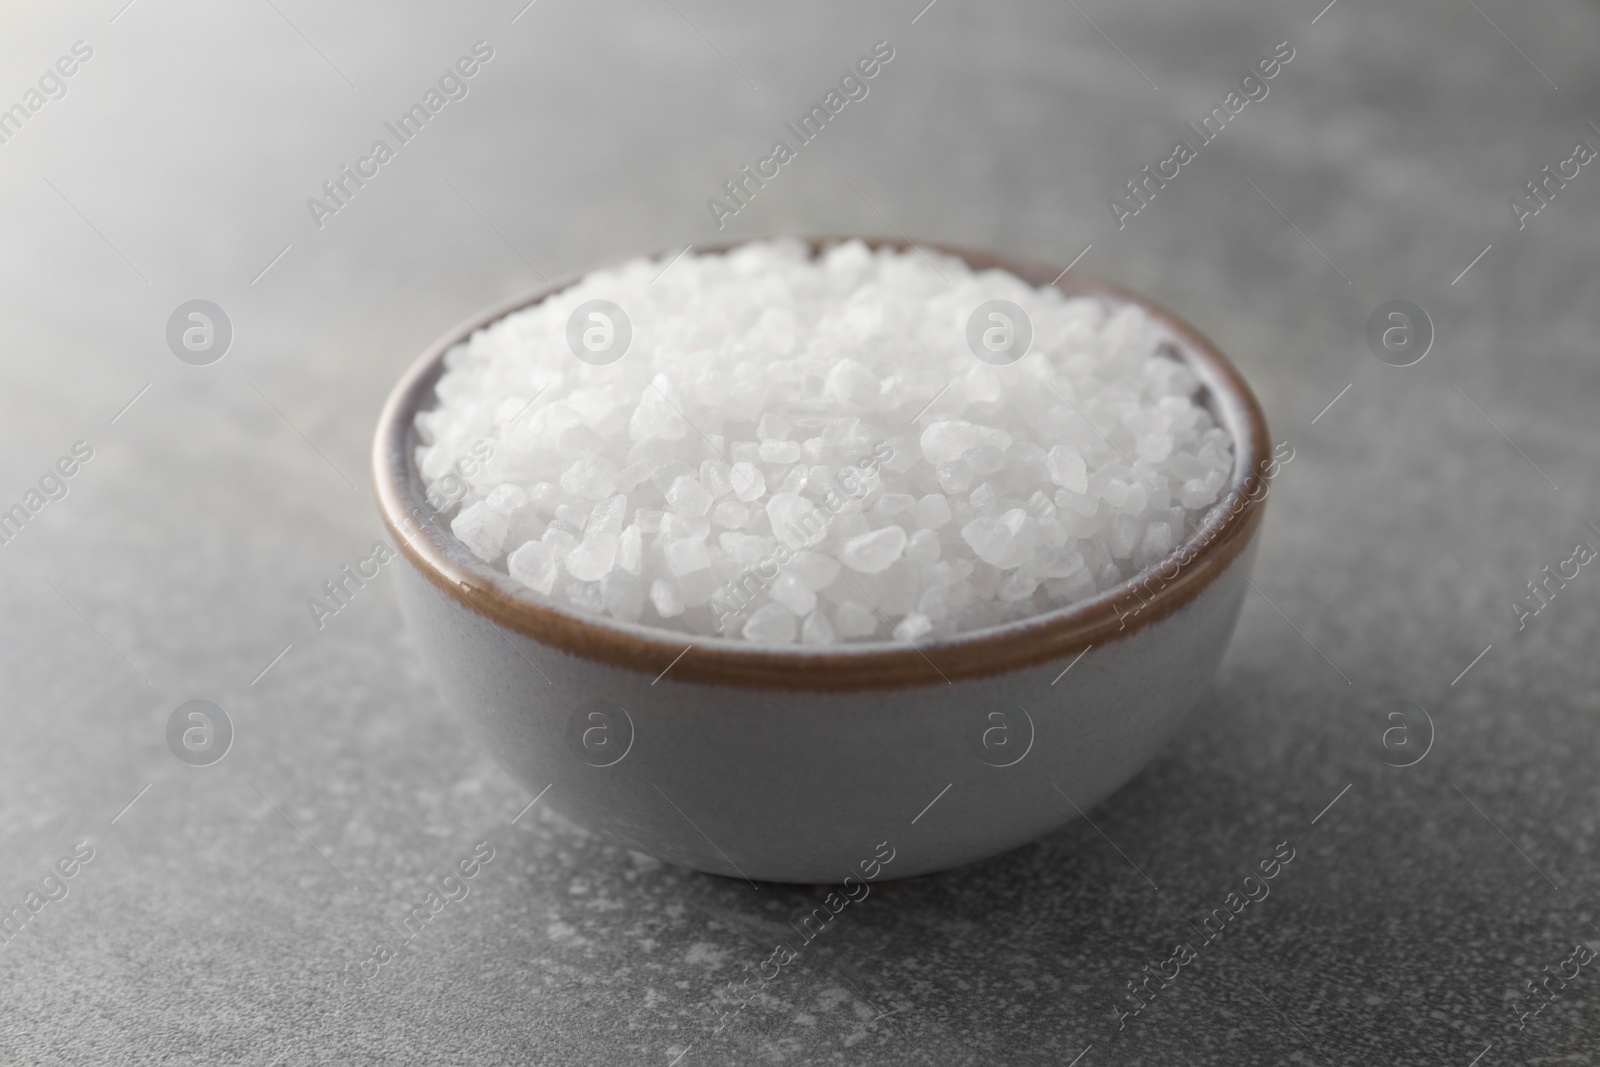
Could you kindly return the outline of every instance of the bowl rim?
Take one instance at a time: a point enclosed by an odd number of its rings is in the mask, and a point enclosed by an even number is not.
[[[1000,268],[1039,288],[1059,288],[1065,295],[1138,305],[1168,333],[1165,349],[1200,377],[1200,400],[1234,438],[1234,466],[1227,484],[1195,530],[1160,563],[1087,600],[1038,615],[922,643],[892,640],[819,646],[768,646],[592,616],[549,602],[471,554],[428,503],[415,460],[415,414],[432,407],[445,352],[477,331],[570,287],[589,272],[539,287],[474,315],[441,336],[414,361],[392,388],[376,424],[372,457],[374,484],[383,521],[403,556],[438,589],[491,622],[561,651],[659,678],[671,670],[673,681],[801,691],[845,691],[953,684],[956,680],[986,678],[1075,656],[1150,626],[1197,598],[1246,549],[1260,524],[1272,462],[1266,418],[1247,382],[1227,358],[1192,325],[1149,299],[1090,275],[1056,269],[1028,259],[948,245],[881,237],[800,237],[814,255],[843,241],[860,240],[872,249],[927,249],[958,257],[976,271]],[[694,247],[700,254],[720,254],[763,238]]]

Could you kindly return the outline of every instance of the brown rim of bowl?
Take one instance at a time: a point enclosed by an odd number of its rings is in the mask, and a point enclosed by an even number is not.
[[[1038,287],[1054,286],[1066,294],[1139,305],[1169,332],[1168,353],[1184,362],[1201,380],[1199,399],[1235,440],[1235,462],[1228,486],[1191,536],[1160,564],[1086,601],[1038,615],[917,645],[891,640],[828,646],[753,646],[745,642],[587,616],[547,601],[473,556],[429,507],[415,461],[415,414],[432,407],[445,351],[478,330],[575,284],[580,276],[511,300],[466,321],[433,344],[403,375],[384,404],[374,438],[373,471],[380,512],[402,553],[437,587],[494,623],[564,652],[654,676],[670,667],[675,681],[808,691],[842,691],[945,684],[1062,660],[1137,631],[1188,604],[1246,548],[1261,519],[1270,444],[1264,416],[1247,383],[1222,353],[1187,322],[1148,300],[1093,277],[994,254],[932,244],[918,246],[959,257],[976,270],[1001,268]],[[912,248],[900,239],[860,238],[871,248]],[[849,237],[805,238],[814,254]],[[1177,572],[1152,592],[1147,582],[1174,564]],[[703,253],[724,253],[746,241],[697,249]]]

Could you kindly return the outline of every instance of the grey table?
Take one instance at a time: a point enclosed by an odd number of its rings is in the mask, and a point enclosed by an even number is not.
[[[0,905],[30,916],[0,947],[0,1063],[247,1063],[1502,1064],[1600,1061],[1600,993],[1586,968],[1520,1030],[1507,1027],[1528,986],[1596,946],[1596,653],[1600,581],[1587,566],[1519,629],[1517,602],[1596,533],[1600,169],[1568,161],[1578,140],[1600,148],[1600,11],[1590,2],[1105,3],[796,5],[761,11],[705,0],[415,6],[98,0],[3,15],[0,106],[22,105],[0,144],[0,508],[56,494],[0,547]],[[318,629],[305,601],[380,538],[364,458],[375,411],[401,366],[455,320],[551,278],[639,251],[775,232],[898,233],[1078,264],[1146,292],[1198,323],[1245,369],[1295,458],[1275,485],[1253,592],[1216,682],[1177,741],[1089,820],[970,869],[882,886],[718,1034],[729,981],[764,958],[771,934],[821,893],[691,874],[605,844],[522,791],[463,730],[429,687],[382,577]],[[857,100],[719,232],[706,204],[879,39],[896,55]],[[1281,841],[1296,852],[1270,891],[1123,1026],[1128,982],[1147,973]],[[480,39],[494,51],[450,101],[331,215],[306,206]],[[1295,58],[1121,228],[1111,203],[1283,41]],[[494,858],[377,979],[344,984],[443,872],[485,841]],[[1368,351],[1367,317],[1394,298],[1421,305],[1437,333],[1425,360],[1399,369]],[[192,698],[224,707],[236,735],[221,763],[189,767],[168,750],[168,716]],[[193,298],[223,307],[234,335],[221,361],[192,367],[168,351],[167,317]],[[1433,745],[1421,763],[1394,768],[1368,740],[1371,713],[1396,699],[1427,710]],[[93,455],[59,484],[46,474],[78,444]],[[1550,165],[1545,204],[1524,188]]]

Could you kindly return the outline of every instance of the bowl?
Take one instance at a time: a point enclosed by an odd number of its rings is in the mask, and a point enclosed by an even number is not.
[[[1235,461],[1228,485],[1190,537],[1161,564],[1094,598],[1033,617],[918,645],[892,640],[824,647],[767,647],[587,616],[546,601],[470,554],[429,503],[415,463],[415,414],[432,406],[445,352],[474,331],[572,284],[546,287],[474,317],[435,342],[398,381],[377,423],[373,459],[379,509],[403,561],[395,570],[398,601],[422,661],[448,703],[472,723],[498,761],[536,800],[609,841],[683,867],[749,880],[822,884],[904,877],[952,868],[1012,849],[1079,817],[1132,778],[1167,743],[1209,684],[1228,644],[1246,589],[1273,464],[1264,416],[1248,385],[1223,355],[1191,326],[1149,301],[1090,276],[981,252],[929,245],[982,269],[1000,267],[1036,285],[1143,307],[1165,332],[1164,350],[1191,368],[1202,383],[1199,399],[1235,439]],[[868,240],[869,246],[906,248],[904,241]]]

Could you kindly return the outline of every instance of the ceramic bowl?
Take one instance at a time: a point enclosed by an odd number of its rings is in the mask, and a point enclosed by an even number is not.
[[[913,645],[894,640],[838,646],[769,648],[588,616],[550,603],[473,557],[429,506],[416,465],[414,415],[431,407],[444,353],[475,330],[563,288],[546,288],[481,314],[440,339],[404,374],[387,401],[376,431],[373,460],[379,507],[404,561],[395,569],[398,597],[419,654],[448,703],[475,725],[495,757],[540,802],[610,841],[684,867],[750,880],[836,884],[848,876],[904,877],[955,867],[1011,849],[1071,821],[1126,783],[1165,745],[1208,686],[1226,648],[1245,593],[1272,463],[1265,419],[1247,384],[1222,354],[1190,325],[1138,296],[1083,275],[979,252],[943,248],[978,269],[1001,267],[1031,283],[1145,308],[1165,330],[1168,351],[1199,375],[1202,401],[1236,441],[1231,481],[1197,530],[1164,564],[1088,601],[1005,625]]]

